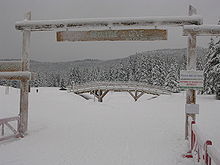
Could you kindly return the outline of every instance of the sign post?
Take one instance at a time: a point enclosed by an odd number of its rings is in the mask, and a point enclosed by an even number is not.
[[[186,91],[191,93],[190,94],[194,94],[191,96],[187,93],[187,97],[193,98],[193,102],[190,102],[191,99],[187,99],[186,102],[185,106],[186,122],[186,128],[185,137],[187,140],[188,136],[188,117],[191,116],[195,121],[195,115],[198,114],[199,114],[199,106],[195,101],[195,90],[202,89],[203,87],[203,79],[204,81],[203,71],[189,70],[184,70],[180,71],[180,79],[179,84],[180,88],[186,89],[189,91]]]
[[[187,56],[187,70],[196,70],[196,62],[197,58],[196,49],[196,35],[194,34],[188,34],[188,39]],[[196,93],[194,89],[188,89],[186,92],[186,104],[196,104]],[[185,139],[188,139],[188,119],[190,115],[195,122],[196,115],[194,114],[184,114],[186,115],[185,126]],[[197,14],[197,12],[195,8],[193,8],[190,4],[189,9],[189,16],[192,16]]]

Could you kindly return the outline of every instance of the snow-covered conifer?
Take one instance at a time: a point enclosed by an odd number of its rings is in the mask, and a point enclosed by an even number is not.
[[[214,94],[215,92],[215,88],[218,82],[219,84],[220,82],[220,39],[216,44],[212,38],[209,44],[209,46],[208,53],[206,59],[206,63],[204,69],[204,92],[208,94]]]

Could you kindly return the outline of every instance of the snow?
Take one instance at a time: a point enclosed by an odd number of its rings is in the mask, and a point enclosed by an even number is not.
[[[104,102],[100,103],[92,99],[86,100],[81,97],[74,94],[58,90],[58,88],[40,88],[37,94],[33,88],[30,93],[29,116],[29,129],[28,134],[25,138],[21,139],[6,141],[0,143],[0,165],[46,165],[50,164],[57,165],[61,164],[66,165],[74,164],[79,165],[115,165],[168,164],[188,165],[193,164],[192,160],[182,158],[182,154],[186,153],[188,149],[187,143],[184,139],[184,120],[185,93],[174,94],[170,95],[162,95],[156,98],[151,95],[144,95],[136,102],[126,93],[108,93],[104,98]],[[220,129],[220,124],[218,120],[220,114],[219,109],[220,102],[211,96],[198,96],[197,100],[200,105],[200,114],[197,118],[197,120],[202,132],[207,132],[219,150],[220,144],[218,140],[220,137],[220,132],[215,131]],[[10,88],[9,96],[4,94],[4,87],[0,87],[0,100],[1,105],[0,118],[12,116],[16,116],[19,108],[19,90]]]
[[[199,118],[198,116],[197,123],[199,128],[201,128],[201,131],[205,133],[207,137],[209,137],[213,142],[213,143],[220,152],[220,140],[219,142],[220,136],[220,132],[217,130],[220,130],[220,124],[219,120],[220,112],[219,106],[220,108],[220,100],[216,100],[214,95],[210,96],[205,96],[199,97],[200,111]]]

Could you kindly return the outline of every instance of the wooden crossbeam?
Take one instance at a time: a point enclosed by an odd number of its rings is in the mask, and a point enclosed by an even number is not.
[[[109,29],[109,27],[113,27],[111,28],[118,27],[127,27],[148,26],[172,26],[195,25],[199,25],[203,23],[203,20],[201,16],[160,16],[156,17],[143,17],[115,18],[97,18],[77,19],[73,19],[51,20],[28,20],[16,22],[15,27],[18,30],[42,31],[51,31],[63,29],[67,29],[94,28],[104,28]]]
[[[11,80],[30,80],[31,78],[31,72],[26,71],[23,71],[19,72],[0,72],[0,79]]]
[[[189,34],[193,34],[199,36],[219,36],[220,34],[220,25],[185,25],[183,28],[183,35],[186,36]]]
[[[21,71],[22,70],[21,67],[22,66],[21,61],[0,61],[0,72],[10,72]]]

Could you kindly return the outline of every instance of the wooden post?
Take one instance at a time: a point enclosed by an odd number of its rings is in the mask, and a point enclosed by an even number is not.
[[[28,124],[28,97],[29,85],[29,81],[27,80],[21,80],[20,95],[20,117],[19,128],[19,132],[22,136],[23,135],[27,132]],[[31,32],[28,30],[24,30],[23,33],[22,58],[22,71],[29,71],[30,69],[30,38]],[[25,14],[25,21],[31,20],[31,12],[29,12]]]
[[[2,123],[2,130],[1,135],[4,136],[4,123]]]
[[[98,102],[102,102],[103,101],[101,95],[102,97],[102,90],[99,89],[98,94]]]
[[[190,33],[188,36],[188,40],[187,57],[187,70],[196,70],[196,62],[197,58],[196,49],[196,34],[194,34]],[[196,102],[196,94],[195,90],[189,89],[186,93],[186,104],[195,104]],[[195,114],[191,114],[191,115],[186,114],[185,127],[185,139],[188,139],[188,117],[191,116],[195,122]],[[189,16],[191,16],[195,14],[197,14],[196,9],[192,6],[190,4],[189,9]]]
[[[93,97],[94,101],[95,103],[95,97],[96,95],[94,90],[93,93],[94,99]]]
[[[139,91],[135,90],[135,103],[137,100],[138,92]]]

